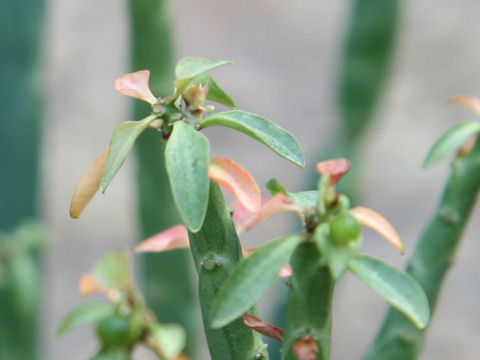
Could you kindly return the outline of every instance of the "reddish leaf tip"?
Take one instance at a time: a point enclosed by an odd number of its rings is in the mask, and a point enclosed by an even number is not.
[[[211,161],[209,168],[209,175],[211,179],[232,193],[239,202],[250,212],[255,213],[260,210],[261,204],[261,195],[260,188],[251,174],[239,164],[232,160],[227,158],[216,158]]]
[[[472,109],[476,112],[480,114],[480,98],[478,97],[474,97],[462,95],[458,95],[452,97],[448,99],[448,103],[450,104],[454,104],[463,105],[468,107]]]
[[[298,360],[318,360],[317,356],[319,349],[316,340],[312,336],[308,335],[304,335],[300,340],[294,343],[293,348]]]
[[[243,322],[246,326],[266,336],[282,341],[283,339],[283,329],[277,327],[270,323],[264,321],[258,317],[250,314],[243,314],[242,316]]]
[[[352,163],[348,159],[342,158],[335,158],[329,160],[323,161],[316,164],[316,170],[322,175],[330,175],[330,184],[333,185],[337,184],[344,175],[348,173],[352,166]]]
[[[157,102],[157,98],[153,95],[149,87],[150,70],[141,70],[136,72],[123,75],[117,78],[114,82],[115,91],[124,95],[130,96],[147,102],[153,105]]]
[[[171,250],[181,248],[189,247],[188,232],[184,225],[176,225],[149,238],[137,245],[134,252],[158,252]]]

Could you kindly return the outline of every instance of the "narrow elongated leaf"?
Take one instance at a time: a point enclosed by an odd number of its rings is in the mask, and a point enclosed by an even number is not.
[[[238,265],[227,279],[221,289],[212,309],[212,327],[217,328],[224,326],[240,316],[251,308],[277,279],[280,270],[289,259],[292,253],[299,243],[305,239],[300,235],[292,235],[269,243],[256,251]]]
[[[124,291],[132,289],[131,268],[126,252],[118,251],[117,252],[113,252],[106,255],[97,260],[92,269],[92,273],[97,283],[100,287],[116,289]]]
[[[348,211],[359,223],[365,226],[369,227],[377,232],[381,235],[395,247],[401,254],[405,253],[404,247],[402,239],[391,223],[385,218],[381,215],[375,211],[369,208],[363,207],[354,207]]]
[[[230,64],[233,62],[230,60],[213,60],[197,57],[185,57],[180,60],[177,64],[175,70],[176,83],[177,93],[181,93],[190,83],[195,77],[223,65]]]
[[[175,201],[181,215],[188,228],[193,232],[197,232],[200,228],[203,222],[206,212],[208,200],[209,184],[208,168],[210,153],[210,148],[208,140],[191,126],[181,121],[174,123],[174,128],[167,144],[165,152],[166,166]]]
[[[460,147],[473,135],[480,133],[480,123],[474,122],[463,122],[452,127],[444,134],[440,138],[433,146],[429,152],[424,162],[424,167],[432,165],[447,156]]]
[[[418,283],[409,275],[382,261],[366,256],[359,255],[349,262],[349,269],[394,307],[401,312],[407,317],[420,329],[425,328],[429,322],[430,314],[428,300],[424,291]]]
[[[205,128],[211,126],[223,126],[238,130],[258,140],[286,159],[299,166],[304,168],[305,162],[303,151],[295,138],[289,132],[267,119],[257,115],[243,111],[237,110],[217,113],[209,116],[200,121],[200,127]]]
[[[210,75],[206,74],[203,74],[196,77],[192,82],[198,82],[204,85],[208,85],[209,91],[207,95],[207,99],[224,105],[231,108],[235,108],[236,104],[227,92],[220,87]]]
[[[96,193],[100,187],[101,181],[104,175],[107,164],[109,149],[107,148],[98,156],[80,182],[76,189],[71,201],[70,214],[71,218],[78,218],[81,214],[86,206]]]
[[[158,252],[171,250],[180,248],[184,248],[189,246],[188,232],[184,225],[176,225],[155,235],[154,235],[138,244],[135,249],[135,252]]]
[[[216,158],[211,161],[209,168],[209,175],[211,179],[231,192],[240,203],[251,212],[254,213],[260,210],[262,199],[260,189],[252,175],[240,165],[231,159],[223,158]]]
[[[93,301],[82,304],[70,312],[64,319],[59,327],[57,331],[57,335],[61,335],[79,326],[87,324],[92,322],[96,322],[108,316],[112,315],[114,311],[114,307],[109,303],[98,301]]]
[[[135,141],[138,137],[157,117],[156,115],[152,115],[140,121],[129,121],[121,123],[114,131],[110,144],[110,149],[107,166],[101,184],[102,191],[105,192],[105,191],[115,175],[123,164],[125,160],[132,148]]]

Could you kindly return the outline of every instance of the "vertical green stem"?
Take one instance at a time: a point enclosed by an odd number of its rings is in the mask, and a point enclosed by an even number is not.
[[[149,254],[142,256],[142,268],[144,288],[147,302],[162,322],[176,322],[181,324],[187,329],[187,345],[185,353],[194,356],[196,321],[194,296],[189,257],[187,250],[178,250],[160,254]],[[174,55],[170,21],[170,13],[167,0],[130,0],[131,30],[132,28],[131,47],[132,71],[147,69],[151,70],[150,87],[155,94],[165,96],[173,91],[173,79]],[[171,192],[165,168],[161,137],[152,130],[147,130],[136,142],[137,159],[137,174],[138,202],[142,239],[172,226],[181,223]],[[149,105],[136,100],[134,110],[134,119],[144,118],[150,111]]]
[[[3,51],[0,60],[0,232],[11,232],[25,221],[38,216],[38,174],[40,147],[40,122],[42,117],[40,73],[41,57],[41,47],[43,36],[45,4],[44,0],[5,0],[0,3],[0,47]],[[0,267],[4,266],[0,278],[0,359],[17,360],[31,360],[40,358],[38,343],[38,323],[41,307],[41,260],[39,254],[28,250],[23,253],[0,253]],[[27,293],[36,295],[26,303],[20,300]]]
[[[325,360],[330,359],[331,345],[331,329],[332,317],[331,308],[334,286],[334,282],[327,267],[321,264],[321,256],[315,244],[311,242],[306,242],[299,245],[294,254],[292,260],[293,274],[287,309],[287,326],[284,338],[282,360],[296,360],[297,358],[292,346],[305,335],[310,335],[315,339],[319,350],[317,360]]]
[[[240,318],[220,329],[213,329],[208,325],[211,307],[221,286],[234,267],[241,258],[241,247],[231,217],[230,211],[226,208],[223,196],[218,185],[211,181],[209,196],[209,202],[206,217],[201,230],[197,233],[190,233],[190,245],[195,264],[199,277],[199,294],[205,331],[212,360],[240,360],[267,359],[263,342],[260,335],[244,325]]]
[[[470,154],[465,157],[455,159],[453,163],[452,172],[446,186],[441,200],[434,215],[422,236],[416,249],[407,266],[407,272],[415,278],[425,290],[429,300],[432,314],[434,311],[444,278],[453,261],[463,233],[476,201],[480,187],[480,142],[478,141]],[[418,357],[422,349],[426,334],[426,330],[418,330],[409,320],[396,310],[390,308],[385,321],[369,351],[364,359],[387,360],[412,360]]]

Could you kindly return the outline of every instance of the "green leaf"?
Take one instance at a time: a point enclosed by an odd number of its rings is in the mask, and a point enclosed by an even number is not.
[[[131,274],[131,269],[129,260],[125,252],[117,251],[105,255],[96,261],[92,269],[92,274],[99,285],[103,287],[117,289],[121,291],[127,291],[132,289],[133,285]]]
[[[328,227],[325,223],[325,226],[318,226],[316,229],[314,234],[316,243],[326,262],[333,279],[338,279],[344,272],[348,266],[351,259],[355,257],[362,248],[363,244],[363,237],[361,236],[347,244],[341,245],[334,244],[328,236]]]
[[[182,92],[190,83],[193,79],[195,77],[223,65],[230,64],[233,62],[230,60],[211,60],[203,58],[197,57],[185,57],[180,60],[177,64],[175,70],[177,94]]]
[[[95,301],[82,304],[70,312],[64,319],[59,327],[57,331],[57,335],[61,335],[79,326],[98,321],[113,314],[114,308],[112,304],[104,302],[99,301]]]
[[[290,192],[287,194],[289,198],[299,205],[305,207],[315,207],[317,204],[319,195],[319,191],[315,190],[310,190],[312,191],[307,191],[294,193],[290,193]]]
[[[238,130],[256,139],[269,147],[283,157],[300,167],[304,167],[305,161],[303,151],[295,138],[289,132],[267,119],[254,114],[238,110],[223,112],[210,115],[199,122],[202,129],[211,126],[223,126]]]
[[[192,232],[196,232],[200,229],[205,217],[208,201],[209,184],[208,167],[210,155],[210,148],[208,140],[191,126],[181,121],[177,121],[174,125],[172,133],[167,143],[165,152],[166,166],[175,201],[183,220],[187,226]]]
[[[274,178],[272,178],[267,182],[266,187],[270,192],[272,195],[273,196],[277,194],[278,193],[283,193],[284,195],[288,195],[288,192],[286,188],[281,182]]]
[[[409,275],[404,272],[399,270],[384,262],[367,256],[359,255],[349,262],[349,269],[353,272],[376,292],[380,295],[395,308],[401,312],[415,324],[420,329],[425,328],[429,322],[430,314],[429,306],[427,297],[421,286]]]
[[[278,278],[278,274],[283,265],[287,263],[297,245],[304,240],[303,236],[296,234],[279,239],[263,246],[248,257],[240,262],[227,279],[219,292],[218,296],[213,305],[211,316],[213,329],[223,327],[249,310]]]
[[[466,142],[469,138],[475,134],[480,133],[480,123],[476,122],[463,122],[452,127],[444,134],[440,138],[433,146],[429,152],[424,162],[424,167],[432,165],[447,156],[452,152],[456,150]]]
[[[182,326],[175,324],[165,324],[161,325],[157,324],[152,328],[153,341],[158,345],[162,352],[162,353],[166,360],[175,359],[182,351],[185,346],[186,342],[186,334],[184,329]]]
[[[106,192],[105,191],[115,175],[123,164],[130,151],[132,148],[135,141],[138,137],[153,121],[157,119],[157,115],[152,115],[140,121],[129,121],[121,123],[114,131],[110,144],[110,148],[107,165],[101,184],[102,192]]]
[[[209,91],[207,95],[207,99],[224,105],[231,108],[235,108],[236,105],[232,98],[220,87],[210,75],[206,74],[203,74],[196,77],[192,82],[193,83],[197,82],[203,85],[208,85]]]

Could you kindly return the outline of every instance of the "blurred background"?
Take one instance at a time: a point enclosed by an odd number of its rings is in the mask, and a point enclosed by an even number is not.
[[[90,164],[107,145],[114,127],[122,121],[132,120],[131,100],[113,92],[113,79],[132,70],[129,60],[131,35],[127,1],[51,0],[46,3],[40,75],[43,92],[39,209],[46,228],[47,243],[43,258],[44,298],[41,335],[46,359],[84,360],[93,353],[97,347],[91,328],[85,327],[56,339],[55,332],[63,316],[82,300],[77,290],[78,280],[99,256],[114,249],[131,250],[140,237],[135,182],[135,157],[131,156],[104,195],[98,194],[78,221],[68,216],[69,201],[77,184]],[[212,144],[212,156],[229,157],[241,163],[262,185],[275,176],[293,191],[303,190],[311,181],[315,162],[326,154],[339,132],[339,117],[337,109],[338,84],[345,41],[350,19],[351,1],[325,1],[249,0],[238,2],[220,0],[172,1],[168,9],[171,21],[175,62],[185,55],[234,60],[234,65],[215,70],[212,74],[236,101],[238,108],[265,116],[293,133],[305,150],[307,161],[306,170],[299,169],[248,137],[225,128],[206,129]],[[403,257],[376,235],[366,231],[365,251],[402,267],[437,204],[448,174],[447,161],[426,170],[421,165],[431,145],[448,128],[460,120],[470,120],[476,116],[467,109],[446,105],[446,98],[456,94],[480,95],[479,65],[480,49],[478,45],[480,2],[473,0],[418,0],[401,3],[398,32],[388,78],[372,120],[355,149],[358,161],[359,202],[380,212],[396,226],[406,243],[407,255]],[[474,359],[480,352],[480,285],[478,281],[480,244],[476,235],[480,229],[477,213],[473,215],[452,271],[449,275],[429,334],[422,359]],[[348,273],[338,285],[334,303],[333,359],[360,359],[379,327],[387,307],[384,301]],[[293,215],[284,214],[269,220],[246,235],[242,242],[249,245],[285,234],[295,226]],[[0,143],[1,156],[14,156],[12,149]],[[264,302],[261,313],[268,312],[271,306]],[[2,49],[0,58],[12,55]],[[200,355],[194,359],[207,359],[209,355]],[[0,122],[7,122],[6,117],[0,114]],[[391,16],[379,10],[378,16]],[[13,139],[21,145],[25,140]]]

